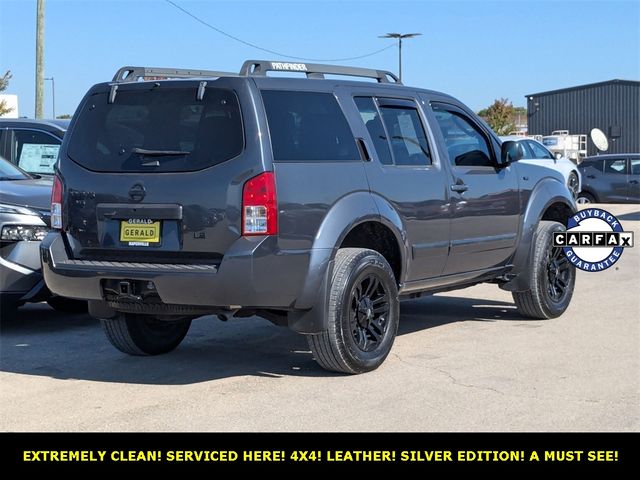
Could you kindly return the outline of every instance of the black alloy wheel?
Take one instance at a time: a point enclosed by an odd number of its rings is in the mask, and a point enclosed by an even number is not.
[[[547,269],[548,273],[548,291],[551,300],[556,303],[561,303],[567,294],[571,278],[571,265],[562,248],[563,247],[554,247],[550,250]]]
[[[361,351],[368,352],[375,350],[384,339],[388,325],[388,317],[390,306],[388,293],[385,289],[383,284],[375,274],[369,273],[357,282],[352,289],[350,307],[350,326],[354,342]]]

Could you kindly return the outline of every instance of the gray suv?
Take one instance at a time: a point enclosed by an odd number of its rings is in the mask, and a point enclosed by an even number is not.
[[[58,230],[45,237],[40,250],[48,288],[59,295],[88,300],[90,313],[101,320],[106,335],[116,348],[133,355],[152,355],[171,351],[183,340],[194,318],[212,313],[222,318],[260,316],[305,335],[317,362],[328,370],[357,374],[377,368],[390,352],[399,323],[399,300],[490,281],[511,292],[522,316],[541,319],[560,316],[570,303],[576,271],[559,248],[552,248],[552,232],[561,231],[576,207],[561,175],[550,169],[518,162],[514,142],[501,142],[485,123],[456,99],[442,93],[403,86],[391,72],[336,66],[247,60],[239,73],[123,67],[111,82],[94,85],[80,103],[61,148],[52,198],[52,227]],[[297,72],[303,79],[266,75],[271,71]],[[329,79],[324,75],[362,77],[376,82]]]

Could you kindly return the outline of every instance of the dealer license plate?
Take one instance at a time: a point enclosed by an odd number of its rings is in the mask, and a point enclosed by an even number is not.
[[[135,220],[130,219],[121,221],[120,236],[120,241],[131,246],[148,246],[160,243],[161,222],[157,221]]]

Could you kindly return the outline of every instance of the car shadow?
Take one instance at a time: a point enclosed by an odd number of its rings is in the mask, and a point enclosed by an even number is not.
[[[640,220],[640,211],[634,211],[636,212],[631,212],[620,215],[617,215],[616,218],[620,220],[631,221],[636,221]]]
[[[0,371],[26,375],[47,376],[52,378],[137,384],[168,385],[183,385],[240,376],[256,376],[276,378],[287,376],[323,377],[340,375],[324,371],[314,361],[303,336],[258,318],[234,319],[223,323],[212,317],[204,317],[193,322],[189,333],[179,348],[169,354],[153,357],[135,357],[124,354],[112,347],[102,332],[100,324],[86,315],[71,315],[58,313],[42,304],[22,308],[14,322],[0,326]],[[527,321],[518,315],[513,304],[481,299],[433,296],[401,303],[401,320],[398,335],[404,335],[456,322],[471,321]]]

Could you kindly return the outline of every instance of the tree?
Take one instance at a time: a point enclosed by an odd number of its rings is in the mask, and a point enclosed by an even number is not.
[[[72,115],[70,114],[61,114],[63,115],[59,115],[55,118],[60,119],[71,119],[72,117]]]
[[[9,81],[12,77],[11,71],[7,71],[3,76],[0,76],[0,93],[6,90],[8,86]],[[7,106],[7,102],[4,100],[0,100],[0,117],[9,113],[14,109]]]
[[[516,112],[511,102],[505,98],[496,99],[492,105],[478,112],[478,115],[483,118],[498,135],[506,135],[515,129],[515,124],[513,118]]]

